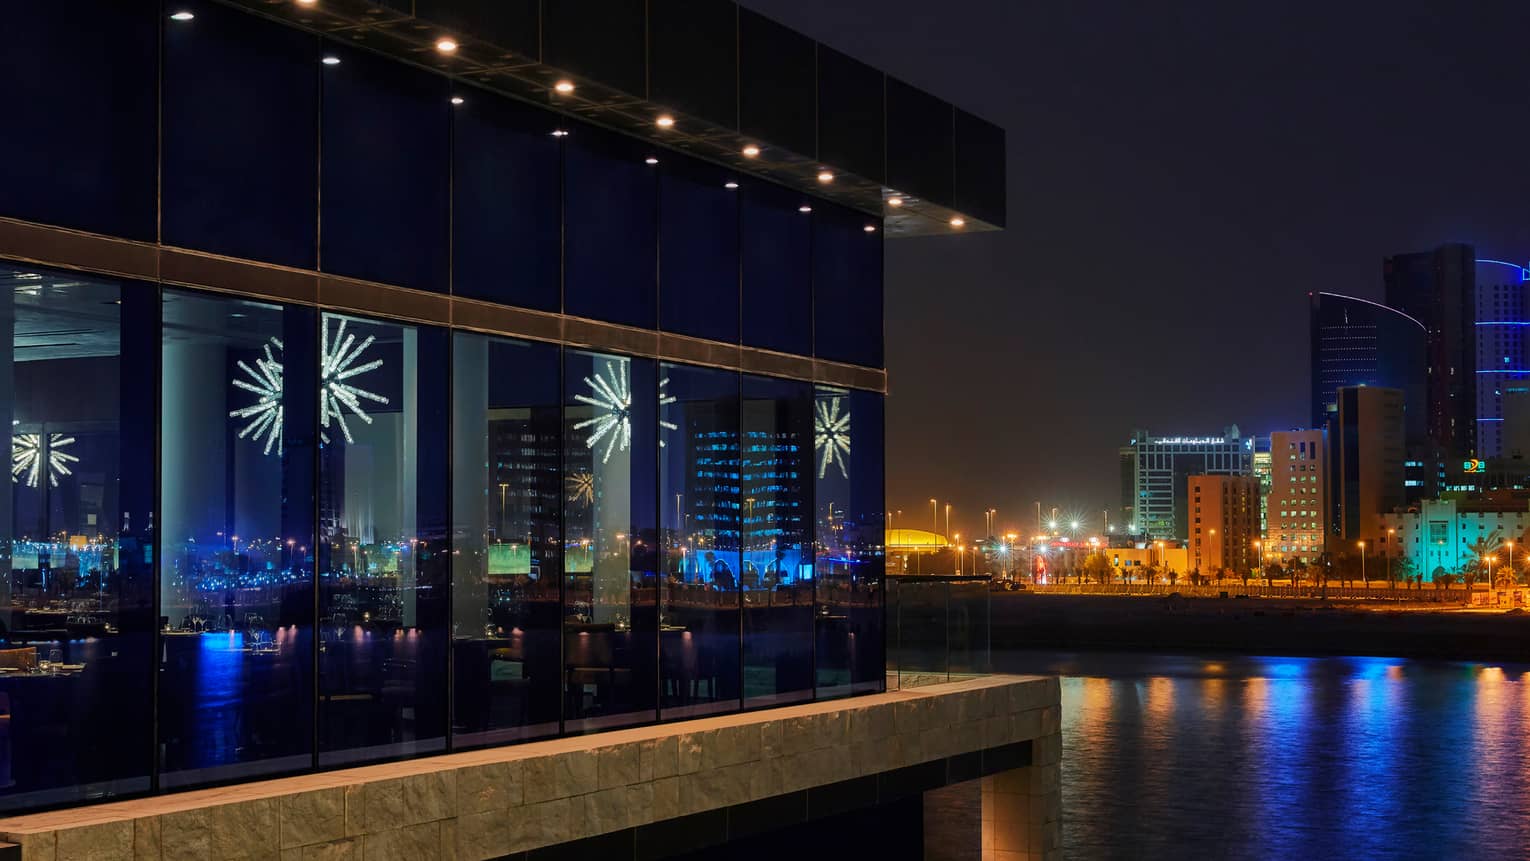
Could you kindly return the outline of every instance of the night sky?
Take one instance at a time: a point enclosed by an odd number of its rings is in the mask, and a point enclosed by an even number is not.
[[[1306,417],[1306,293],[1323,290],[1380,299],[1382,257],[1454,240],[1474,242],[1481,257],[1530,260],[1530,3],[1519,0],[1246,3],[1049,0],[743,0],[749,6],[1008,129],[1008,231],[887,243],[888,496],[910,526],[929,526],[930,496],[954,503],[953,532],[980,533],[983,508],[997,507],[1004,528],[1033,526],[1036,501],[1085,516],[1097,531],[1102,508],[1119,506],[1117,450],[1135,426],[1160,434],[1213,433],[1235,422],[1246,435],[1295,426]]]

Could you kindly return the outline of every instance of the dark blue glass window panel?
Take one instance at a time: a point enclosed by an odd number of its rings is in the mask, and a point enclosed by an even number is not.
[[[664,153],[642,142],[586,126],[575,126],[565,140],[565,272],[564,309],[568,314],[645,328],[656,327],[657,282],[657,166],[644,163],[647,158],[664,158]]]
[[[810,698],[813,692],[814,603],[815,597],[812,556],[813,498],[815,468],[813,387],[809,383],[745,375],[742,379],[740,438],[741,564],[740,582],[743,604],[743,686],[745,707],[775,705]]]
[[[559,127],[559,117],[482,91],[463,90],[464,103],[454,108],[453,158],[453,293],[465,297],[554,312],[560,310],[561,198],[561,145],[552,132]]]
[[[118,0],[51,0],[47,2],[7,3],[4,10],[8,44],[0,56],[0,104],[4,107],[8,132],[0,136],[0,215],[148,241],[156,239],[156,191],[159,4]]]
[[[562,549],[559,517],[564,491],[561,469],[563,425],[559,349],[553,345],[496,339],[460,332],[454,335],[453,368],[453,624],[453,746],[461,748],[556,734],[559,730],[561,692],[559,591]]]
[[[317,368],[316,311],[175,290],[164,296],[161,401],[161,527],[167,543],[159,561],[162,633],[158,716],[161,786],[176,787],[306,769],[313,764],[313,478]]]
[[[885,686],[884,585],[884,523],[885,509],[883,397],[871,392],[819,387],[815,397],[816,448],[819,461],[815,492],[816,527],[819,552],[815,562],[818,611],[816,641],[818,693],[821,697],[880,690]],[[824,464],[825,451],[834,449],[832,462]]]
[[[321,266],[328,273],[443,293],[447,292],[449,261],[449,89],[447,80],[366,51],[325,41],[322,53],[340,59],[340,64],[323,66]]]
[[[0,422],[10,430],[13,464],[22,468],[0,496],[0,549],[7,600],[0,614],[0,665],[20,671],[0,677],[0,809],[10,810],[104,798],[148,790],[152,764],[153,560],[154,461],[159,344],[158,290],[154,285],[97,278],[9,264],[0,267]],[[34,333],[69,326],[71,337],[40,345]],[[44,662],[53,667],[45,675],[27,673]]]
[[[658,540],[655,481],[659,448],[657,417],[661,396],[654,361],[570,350],[565,352],[564,469],[564,568],[563,599],[565,732],[578,733],[655,720],[659,629],[657,609]]]
[[[739,709],[741,697],[740,649],[741,575],[739,467],[739,375],[733,372],[670,364],[660,365],[660,488],[663,560],[660,588],[660,622],[661,716],[665,719],[696,716]]]
[[[883,365],[882,234],[878,218],[820,201],[813,203],[814,343],[816,357],[872,367]]]
[[[666,155],[660,165],[660,328],[670,332],[734,343],[739,341],[739,189],[726,186],[737,181],[732,172],[671,153]]]
[[[356,399],[371,421],[320,393],[319,554],[319,764],[328,765],[417,754],[443,749],[446,734],[449,603],[449,405],[448,335],[442,328],[405,326],[328,314],[321,319],[323,355],[345,349],[350,369],[373,367],[346,377],[345,383],[370,394]]]
[[[164,41],[162,227],[165,244],[302,268],[315,267],[318,223],[319,38],[213,2],[184,2],[175,7],[195,13],[191,22],[167,21]]]
[[[796,192],[754,179],[743,184],[741,223],[742,291],[742,341],[746,345],[802,355],[811,355],[813,326],[812,275],[812,215],[799,210],[811,200]]]

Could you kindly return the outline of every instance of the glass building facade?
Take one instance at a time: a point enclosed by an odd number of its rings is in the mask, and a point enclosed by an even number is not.
[[[883,690],[882,218],[212,1],[63,0],[6,10],[22,38],[0,60],[0,98],[33,134],[0,136],[0,220],[122,241],[107,248],[165,252],[156,277],[122,277],[128,266],[59,263],[0,244],[0,418],[12,427],[12,482],[0,512],[0,811],[16,811]],[[458,301],[481,316],[559,325],[519,335],[433,310]],[[782,370],[717,359],[754,348]],[[692,346],[685,357],[653,346],[672,334]],[[847,371],[820,376],[820,359]]]

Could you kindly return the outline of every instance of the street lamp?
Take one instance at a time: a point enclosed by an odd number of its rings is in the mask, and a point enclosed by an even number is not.
[[[1392,586],[1392,577],[1390,571],[1390,561],[1395,552],[1395,528],[1390,528],[1387,530],[1388,540],[1388,551],[1386,555],[1386,575],[1389,586]]]
[[[1362,571],[1362,579],[1368,587],[1368,580],[1365,575],[1365,569],[1366,555],[1365,551],[1366,547],[1366,542],[1362,540],[1357,543],[1361,553]]]
[[[1492,576],[1492,558],[1491,554],[1484,554],[1482,557],[1487,569],[1489,589],[1494,587]]]
[[[1514,543],[1511,539],[1504,542],[1508,549],[1509,557],[1508,565],[1509,565],[1511,580],[1514,576],[1513,561],[1513,555]],[[1491,589],[1493,584],[1489,583]]]

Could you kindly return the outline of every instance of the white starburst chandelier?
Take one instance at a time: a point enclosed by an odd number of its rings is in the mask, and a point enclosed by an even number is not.
[[[39,488],[44,471],[51,487],[58,487],[58,477],[72,475],[70,464],[79,462],[79,457],[60,450],[76,442],[75,437],[54,433],[46,434],[46,443],[42,434],[25,433],[13,435],[12,458],[11,470],[13,482],[23,483],[30,488]]]
[[[847,478],[846,460],[851,450],[851,414],[847,411],[841,412],[841,397],[832,397],[816,400],[815,405],[814,439],[819,459],[818,479],[824,478],[830,466],[837,466],[842,477]]]
[[[631,442],[631,392],[627,377],[629,364],[626,360],[607,360],[601,370],[583,380],[593,394],[577,394],[574,399],[595,408],[595,415],[574,424],[574,430],[593,429],[584,443],[593,451],[602,440],[606,442],[601,463],[607,463],[614,450],[626,451]]]
[[[355,333],[346,333],[346,320],[340,317],[334,335],[330,334],[329,317],[321,326],[320,404],[320,441],[326,445],[331,441],[327,430],[332,422],[338,425],[346,442],[355,442],[346,418],[347,412],[369,425],[373,420],[363,407],[364,401],[387,405],[390,399],[348,382],[355,377],[382,367],[383,359],[357,363],[376,338],[369,335],[357,345]],[[282,453],[284,444],[282,395],[284,388],[283,341],[272,336],[263,347],[264,356],[256,359],[253,367],[242,360],[236,363],[245,376],[233,379],[232,387],[256,395],[255,403],[229,412],[230,417],[246,421],[238,434],[240,439],[264,440],[263,454]]]
[[[355,334],[346,335],[346,319],[339,318],[338,327],[332,339],[329,334],[328,317],[321,327],[320,438],[326,445],[331,441],[323,429],[328,428],[332,419],[338,424],[347,443],[354,441],[344,416],[347,410],[367,424],[371,424],[373,420],[362,407],[363,400],[385,405],[389,403],[388,398],[355,386],[346,380],[382,367],[383,359],[377,359],[361,364],[355,364],[375,340],[375,336],[369,336],[353,349]]]
[[[597,414],[572,425],[575,430],[594,428],[584,443],[593,451],[604,439],[605,445],[601,457],[601,463],[607,463],[613,452],[626,451],[631,442],[631,424],[632,394],[629,378],[630,363],[625,359],[605,360],[602,370],[583,378],[591,393],[574,395],[576,401],[594,407]],[[658,402],[661,407],[675,403],[677,399],[664,391],[669,381],[665,378],[658,383]],[[660,418],[659,425],[664,430],[678,430],[678,425]],[[661,448],[666,443],[660,438]]]
[[[275,449],[279,457],[283,451],[283,413],[282,399],[283,366],[279,355],[283,349],[283,343],[272,336],[264,348],[264,357],[256,359],[253,368],[242,359],[235,364],[249,379],[236,377],[232,382],[233,387],[255,394],[258,400],[253,404],[230,412],[230,417],[247,421],[238,434],[239,439],[252,438],[258,442],[264,437],[264,454],[269,455]]]

